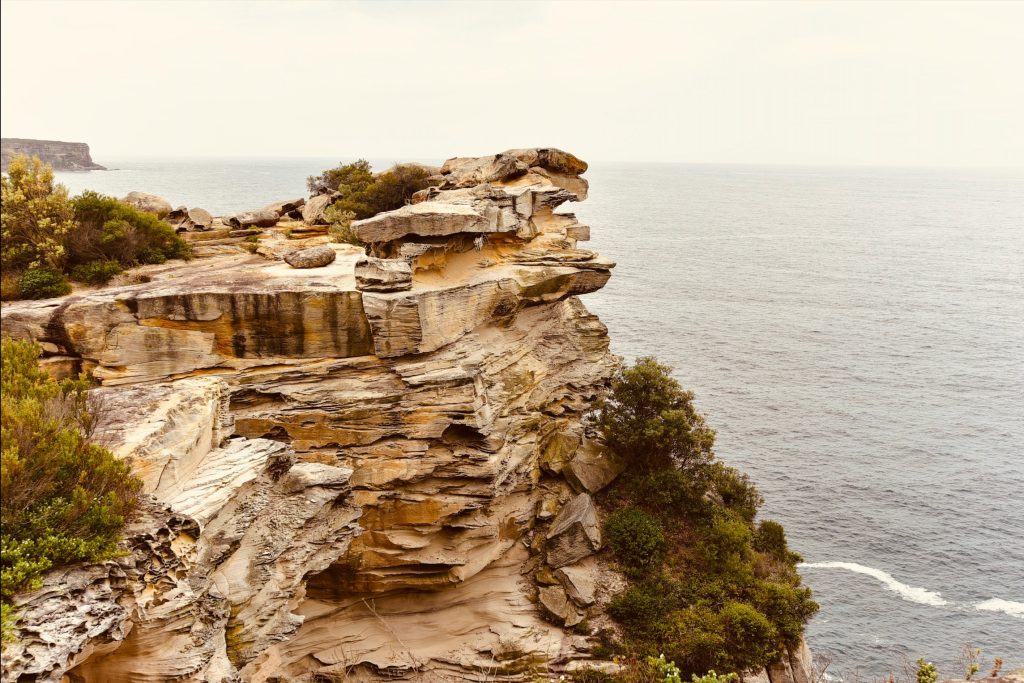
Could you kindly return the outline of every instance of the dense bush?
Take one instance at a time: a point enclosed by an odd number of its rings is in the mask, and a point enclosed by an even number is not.
[[[632,464],[600,498],[608,514],[605,531],[608,544],[631,580],[628,588],[613,599],[608,613],[623,625],[626,639],[615,647],[632,663],[624,680],[653,680],[658,677],[645,662],[662,654],[686,676],[704,676],[711,670],[734,674],[764,666],[778,657],[780,645],[797,646],[806,623],[818,608],[794,569],[799,556],[789,550],[782,526],[770,521],[754,524],[762,498],[747,476],[713,459],[714,433],[693,406],[693,396],[669,376],[670,369],[644,357],[614,380],[611,394],[598,419],[606,441]]]
[[[139,264],[160,263],[172,258],[188,258],[188,245],[170,226],[151,214],[140,211],[115,199],[89,191],[69,201],[66,188],[53,182],[53,169],[36,158],[15,156],[10,163],[9,177],[2,177],[2,299],[45,298],[67,294],[71,291],[65,275],[70,273],[74,279],[91,284],[100,284],[107,281],[122,268]]]
[[[71,286],[62,272],[52,267],[31,267],[22,274],[17,282],[18,297],[29,299],[42,299],[66,295],[71,292]]]
[[[137,209],[112,198],[88,190],[73,200],[74,214],[78,226],[68,241],[68,259],[71,266],[90,263],[96,261],[114,261],[124,266],[151,263],[161,263],[168,259],[189,257],[188,246],[172,227],[152,214]]]
[[[9,601],[18,592],[33,588],[46,570],[75,562],[97,560],[111,555],[115,550],[121,529],[137,503],[141,482],[131,475],[129,466],[105,449],[87,441],[92,425],[84,379],[57,382],[38,368],[39,348],[32,343],[2,339],[2,415],[0,419],[2,438],[2,466],[0,476],[0,580],[6,627],[10,617]]]
[[[338,213],[351,212],[355,219],[364,219],[385,211],[397,209],[407,203],[415,192],[428,187],[430,174],[425,167],[415,164],[399,164],[384,172],[374,175],[367,160],[359,160],[353,163],[342,165],[306,179],[310,194],[316,195],[336,192],[340,195],[332,205]]]
[[[15,155],[11,159],[6,176],[0,177],[2,200],[0,207],[0,222],[2,226],[2,256],[0,264],[5,272],[21,272],[32,267],[62,268],[65,260],[65,240],[74,227],[73,208],[68,198],[67,188],[54,182],[52,168],[37,157],[29,158],[23,155]]]
[[[123,268],[119,262],[112,260],[97,260],[87,263],[78,265],[73,268],[71,272],[72,279],[88,284],[95,285],[104,284],[116,275],[122,272]]]
[[[605,522],[605,531],[607,542],[622,565],[627,575],[642,576],[659,566],[663,558],[665,543],[665,537],[657,520],[642,510],[634,508],[626,508],[612,513]]]
[[[654,358],[646,357],[637,360],[634,365],[621,371],[613,381],[611,396],[600,411],[599,424],[610,448],[646,470],[675,466],[687,473],[698,471],[711,460],[714,434],[694,407],[692,392],[684,391],[676,380],[670,376],[671,368],[658,363]]]

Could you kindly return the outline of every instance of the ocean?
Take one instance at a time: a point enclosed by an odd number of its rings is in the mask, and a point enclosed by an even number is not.
[[[961,170],[689,165],[593,164],[587,174],[592,187],[589,200],[569,208],[593,229],[590,247],[619,262],[609,286],[584,301],[609,327],[613,350],[627,359],[653,354],[673,368],[718,432],[716,455],[753,476],[767,501],[762,515],[784,523],[792,547],[805,557],[801,573],[822,607],[807,631],[812,651],[831,654],[830,674],[848,681],[882,678],[920,656],[938,663],[943,678],[961,676],[955,660],[966,643],[983,649],[983,669],[1000,656],[1008,670],[1024,667],[1024,170]],[[337,163],[338,159],[101,161],[115,171],[57,175],[74,193],[88,188],[121,197],[130,190],[154,192],[176,205],[200,206],[220,215],[305,195],[305,177]],[[381,169],[395,160],[371,160]]]

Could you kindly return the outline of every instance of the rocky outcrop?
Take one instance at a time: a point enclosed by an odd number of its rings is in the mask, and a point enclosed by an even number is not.
[[[89,146],[85,143],[13,138],[1,138],[0,143],[0,154],[2,154],[2,170],[6,171],[12,157],[16,155],[36,156],[46,163],[50,165],[57,171],[75,171],[106,170],[106,168],[94,162],[91,158]]]
[[[148,269],[148,281],[51,300],[4,305],[3,333],[40,340],[51,355],[96,377],[102,417],[96,433],[118,454],[132,460],[153,508],[128,531],[125,558],[49,576],[42,590],[21,597],[20,643],[4,663],[4,677],[49,681],[226,680],[253,681],[476,677],[524,680],[586,658],[593,642],[568,630],[622,587],[594,557],[601,536],[590,494],[615,475],[584,434],[583,419],[616,367],[604,327],[577,298],[604,285],[614,264],[576,245],[587,229],[557,207],[585,196],[584,163],[556,150],[515,150],[499,157],[448,162],[443,186],[419,196],[415,205],[352,224],[368,243],[368,254],[347,245],[325,245],[334,261],[319,268],[302,269],[239,251]],[[274,214],[320,210],[306,205],[268,207]]]

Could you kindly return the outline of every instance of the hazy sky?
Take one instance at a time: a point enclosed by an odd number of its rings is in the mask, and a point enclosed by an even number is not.
[[[2,135],[89,142],[95,159],[169,155],[433,158],[484,154],[519,146],[559,146],[592,161],[651,161],[933,165],[1024,165],[1024,3],[804,3],[424,2],[366,3],[293,2],[2,2]]]

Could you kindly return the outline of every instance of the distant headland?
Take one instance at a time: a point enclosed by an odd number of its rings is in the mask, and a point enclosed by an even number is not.
[[[0,143],[0,151],[2,151],[2,167],[5,172],[12,157],[17,154],[24,154],[30,156],[37,156],[44,162],[49,164],[57,171],[75,171],[106,170],[106,167],[95,163],[91,158],[89,147],[87,143],[13,138],[1,138]]]

